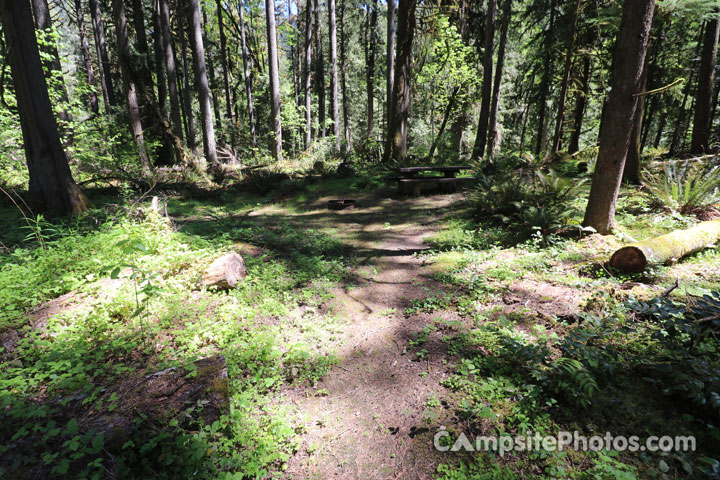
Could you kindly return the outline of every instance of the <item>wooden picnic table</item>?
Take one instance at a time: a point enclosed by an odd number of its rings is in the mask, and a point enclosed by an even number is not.
[[[419,196],[422,184],[432,184],[438,186],[454,188],[456,190],[464,183],[468,181],[474,180],[474,177],[463,177],[457,178],[456,174],[464,170],[469,170],[473,167],[467,166],[418,166],[416,167],[404,167],[394,168],[394,171],[398,172],[400,176],[389,178],[397,181],[401,192],[407,194],[412,192],[415,196]],[[440,172],[441,176],[416,176],[416,174],[424,172]]]

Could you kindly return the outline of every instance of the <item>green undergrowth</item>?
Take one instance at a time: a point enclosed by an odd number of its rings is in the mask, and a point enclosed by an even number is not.
[[[288,223],[268,225],[257,222],[212,220],[205,224],[172,226],[155,214],[135,216],[131,208],[97,222],[47,225],[57,231],[48,236],[41,230],[21,246],[0,256],[0,335],[15,335],[19,342],[0,354],[1,458],[0,477],[27,478],[39,475],[102,478],[109,472],[120,478],[163,478],[261,478],[280,470],[296,446],[291,412],[275,399],[284,385],[296,383],[314,385],[335,362],[331,347],[343,325],[327,306],[335,284],[349,275],[341,244],[321,232],[299,229]],[[110,416],[115,406],[101,403],[102,391],[135,371],[152,372],[171,366],[190,365],[194,360],[218,354],[225,356],[230,384],[230,410],[210,424],[202,424],[192,412],[180,419],[136,418],[137,430],[120,449],[109,453],[103,435],[78,423],[79,412],[94,410]],[[240,244],[253,246],[255,253],[243,255],[249,274],[237,287],[226,293],[198,287],[202,272],[212,259]],[[68,294],[51,315],[32,314],[43,302]]]

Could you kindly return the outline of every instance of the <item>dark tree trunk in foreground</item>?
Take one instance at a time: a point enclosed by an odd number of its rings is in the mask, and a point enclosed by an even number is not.
[[[159,0],[155,0],[153,3],[152,17],[153,25],[153,43],[154,63],[157,85],[158,105],[165,119],[167,120],[167,100],[168,94],[167,89],[165,60],[162,30],[160,15],[160,9]]]
[[[389,144],[384,156],[386,160],[391,159],[402,162],[407,156],[407,133],[410,99],[410,90],[412,74],[412,50],[416,20],[415,16],[417,0],[400,0],[398,8],[397,42],[393,102],[391,106],[391,120],[388,126],[388,138]]]
[[[68,96],[61,65],[59,54],[56,43],[51,36],[53,32],[50,13],[48,4],[48,0],[32,0],[36,28],[43,31],[45,35],[46,43],[39,48],[52,58],[45,65],[50,83],[50,88],[54,90],[59,95],[60,101],[66,104],[68,101]],[[59,113],[59,118],[65,123],[72,120],[71,115],[63,109]],[[65,127],[61,125],[61,129]]]
[[[576,101],[573,116],[573,128],[569,142],[568,151],[571,155],[579,151],[579,142],[582,131],[582,127],[587,99],[589,92],[589,81],[591,62],[590,56],[585,56],[583,60],[583,67],[580,79],[581,88],[576,95]]]
[[[180,99],[178,94],[177,81],[177,73],[170,21],[169,8],[168,0],[159,0],[160,20],[165,64],[167,75],[170,112],[170,117],[174,133],[182,142],[183,138],[183,133],[180,106]],[[180,31],[182,35],[182,29]]]
[[[116,31],[117,51],[121,70],[127,110],[132,134],[138,153],[143,175],[148,176],[150,172],[150,163],[146,148],[138,97],[138,86],[137,75],[133,71],[127,23],[127,17],[123,0],[113,0],[113,13]]]
[[[242,2],[238,2],[238,7],[240,19],[241,47],[242,51],[243,69],[243,73],[246,95],[249,121],[253,147],[257,146],[256,135],[256,126],[254,110],[254,105],[252,93],[252,82],[250,74],[250,60],[246,37],[246,32]],[[309,4],[312,0],[308,0]]]
[[[311,72],[312,68],[312,0],[307,0],[305,15],[304,55],[304,90],[305,112],[305,148],[309,150],[312,140],[312,107],[311,102],[312,76]]]
[[[503,11],[503,17],[495,71],[493,82],[492,100],[490,113],[488,133],[489,137],[488,141],[487,156],[492,159],[497,148],[498,133],[498,115],[503,72],[509,27],[512,17],[512,0],[504,0]]]
[[[390,122],[391,116],[390,110],[393,103],[392,94],[393,96],[394,76],[395,32],[395,25],[396,7],[395,0],[388,0],[387,13],[387,45],[386,54],[387,60],[386,83],[386,106],[385,110],[386,120],[386,135],[388,130],[388,126]]]
[[[333,134],[335,137],[335,151],[339,153],[340,149],[339,114],[338,95],[338,75],[337,52],[337,39],[336,16],[336,5],[335,0],[328,0],[329,20],[331,77],[330,91],[331,95],[330,101],[331,107],[331,117],[333,124]]]
[[[631,135],[623,173],[623,182],[634,185],[640,185],[641,181],[641,138],[644,120],[646,96],[641,95],[637,97],[637,104],[634,115]],[[646,53],[639,91],[644,92],[647,88],[649,63],[650,55]]]
[[[100,72],[104,103],[106,112],[110,111],[112,107],[116,105],[116,101],[112,79],[112,74],[110,68],[110,64],[107,52],[106,41],[99,2],[99,0],[89,0],[89,4],[97,53],[100,65]]]
[[[712,104],[714,81],[714,76],[718,47],[718,38],[720,34],[720,22],[716,14],[712,19],[707,22],[699,72],[697,92],[695,102],[694,122],[692,136],[691,153],[701,153],[708,149],[712,117]]]
[[[216,177],[219,173],[220,166],[217,159],[215,135],[213,121],[213,113],[208,82],[206,65],[198,0],[189,0],[188,21],[190,36],[191,48],[193,53],[196,87],[198,91],[198,95],[203,133],[203,140],[204,152],[209,169]]]
[[[583,224],[594,228],[601,234],[608,234],[614,226],[615,206],[620,187],[625,160],[629,146],[637,100],[635,94],[640,93],[644,61],[646,56],[655,4],[655,0],[626,0],[623,7],[623,14],[616,44],[610,93],[600,135],[599,150],[588,203]]]
[[[552,141],[550,160],[554,160],[557,153],[561,146],[564,119],[566,111],[567,98],[571,76],[576,40],[577,30],[581,4],[580,0],[576,0],[575,4],[571,13],[571,28],[568,40],[564,63],[561,91],[558,100],[555,129]]]
[[[87,200],[73,180],[66,156],[59,138],[57,125],[52,109],[33,26],[33,20],[30,5],[27,1],[7,0],[0,0],[0,18],[7,51],[5,59],[10,65],[22,130],[24,146],[29,173],[29,197],[32,205],[39,210],[54,215],[62,215],[70,213],[79,213],[87,209]]]
[[[367,132],[366,134],[367,138],[371,138],[374,132],[374,80],[377,36],[376,31],[377,30],[378,4],[377,0],[373,0],[372,4],[368,4],[369,11],[367,43],[366,70],[366,84],[367,106]]]
[[[475,143],[473,150],[473,157],[477,159],[483,156],[486,147],[490,107],[493,86],[492,77],[492,68],[497,0],[488,0],[488,7],[486,17],[486,23],[484,53],[483,70],[483,78],[481,108]]]
[[[344,21],[345,17],[345,0],[340,0],[340,37],[341,51],[340,55],[341,69],[342,110],[343,112],[343,127],[345,146],[345,153],[349,154],[351,150],[351,143],[349,117],[347,88],[346,83],[346,47],[347,41],[345,35],[345,25]]]
[[[319,0],[315,0],[314,5],[314,32],[316,48],[316,65],[315,80],[318,98],[318,118],[319,126],[318,137],[325,137],[326,133],[326,129],[325,125],[326,121],[325,96],[325,74],[324,57],[322,45],[322,33],[320,19],[320,13]]]
[[[271,119],[274,136],[272,140],[271,151],[276,162],[282,160],[282,139],[281,106],[280,101],[278,61],[276,26],[275,13],[275,5],[274,0],[266,0],[266,20],[268,47],[269,73],[271,112]]]
[[[96,116],[99,111],[98,98],[95,89],[95,75],[85,26],[84,15],[84,11],[81,0],[75,0],[75,7],[78,30],[83,58],[83,63],[85,71],[87,84],[91,89],[88,95],[88,104],[92,113]]]

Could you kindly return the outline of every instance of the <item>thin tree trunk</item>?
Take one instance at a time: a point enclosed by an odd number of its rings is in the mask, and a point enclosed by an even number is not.
[[[623,172],[623,181],[629,184],[636,185],[640,185],[641,181],[641,136],[644,118],[646,96],[642,95],[637,97],[637,103],[634,115],[632,129],[628,151]],[[643,92],[647,90],[648,75],[650,55],[646,53],[639,91]]]
[[[555,31],[555,12],[556,0],[552,0],[550,6],[551,10],[549,27],[546,32],[545,47],[545,59],[543,71],[543,75],[540,88],[540,95],[538,103],[538,132],[535,150],[535,154],[538,155],[542,152],[545,146],[546,134],[546,128],[547,98],[549,94],[549,89],[552,76],[552,45]]]
[[[227,55],[227,41],[224,29],[224,21],[222,4],[220,0],[216,0],[216,5],[218,17],[218,22],[220,42],[220,46],[221,62],[223,77],[226,106],[226,116],[230,123],[234,125],[233,113],[230,91],[230,85]]]
[[[437,134],[431,146],[428,156],[429,160],[433,158],[438,145],[441,138],[445,130],[448,121],[454,109],[456,103],[457,97],[460,87],[456,86],[453,91],[447,105],[444,113],[442,122]]]
[[[331,117],[333,124],[333,134],[335,137],[335,151],[340,152],[340,144],[338,90],[338,73],[337,50],[336,7],[335,0],[328,0],[329,20],[330,52],[331,74],[331,86],[330,84],[331,97],[330,101],[331,105]]]
[[[581,0],[576,0],[574,7],[571,14],[571,27],[564,63],[561,91],[558,100],[555,129],[551,148],[550,161],[554,160],[560,147],[562,136],[564,119],[566,111],[567,98],[571,76],[577,34],[578,20],[581,4]]]
[[[348,105],[348,99],[346,81],[346,52],[345,21],[345,0],[340,0],[340,47],[341,51],[340,56],[341,68],[342,111],[343,109],[343,126],[345,146],[345,153],[349,154],[351,150],[351,144],[349,118]],[[394,0],[388,0],[391,2]]]
[[[490,115],[489,122],[489,134],[487,154],[489,158],[493,157],[498,146],[496,143],[499,137],[498,126],[498,116],[502,79],[509,26],[512,19],[512,0],[504,0],[503,11],[503,17],[495,72]]]
[[[372,4],[368,4],[369,11],[368,13],[369,17],[367,41],[368,43],[366,65],[366,84],[367,106],[367,138],[372,138],[374,131],[374,79],[376,52],[377,34],[378,4],[377,0],[373,0]]]
[[[108,114],[112,107],[116,105],[116,100],[115,98],[109,59],[108,57],[104,29],[102,22],[99,0],[89,0],[89,5],[98,59],[100,66],[99,72],[101,77],[101,81],[105,110]]]
[[[715,64],[716,65],[718,46],[718,39],[720,35],[720,23],[716,14],[707,22],[699,72],[697,92],[696,96],[691,148],[691,153],[701,153],[707,150],[709,142],[712,117],[712,112],[711,108],[713,95]]]
[[[209,85],[210,98],[211,100],[214,116],[214,128],[218,130],[222,129],[222,123],[218,98],[215,93],[218,90],[215,73],[214,62],[206,60],[207,74]],[[201,27],[202,36],[201,34],[203,46],[207,46],[208,53],[208,57],[212,59],[211,47],[212,47],[211,43],[207,41],[206,31],[207,19],[206,11],[202,3],[199,3],[199,8],[202,16]],[[224,142],[223,138],[221,133],[221,142]]]
[[[130,126],[133,137],[137,150],[143,175],[150,176],[150,163],[146,148],[138,97],[137,73],[133,71],[125,6],[123,0],[112,0],[116,34],[118,61],[120,65]]]
[[[385,131],[387,135],[389,125],[391,117],[391,107],[393,103],[394,70],[395,38],[395,25],[396,7],[395,0],[388,0],[387,9],[387,45],[386,53],[387,61],[386,84],[386,101],[385,105],[386,123]],[[386,144],[390,142],[386,139]]]
[[[154,63],[156,77],[158,101],[158,105],[165,119],[167,120],[167,88],[163,41],[162,29],[160,17],[160,4],[159,0],[154,0],[152,13],[153,27],[153,41]]]
[[[309,149],[312,142],[312,120],[311,116],[312,112],[312,82],[312,8],[312,0],[307,0],[305,16],[304,56],[304,89],[305,111],[305,148]]]
[[[88,204],[87,200],[73,179],[58,133],[58,128],[52,109],[33,26],[33,20],[29,2],[10,0],[0,0],[0,18],[7,51],[5,59],[10,65],[17,104],[23,136],[23,140],[29,174],[29,195],[31,205],[39,210],[52,215],[64,215],[70,213],[79,213],[87,209]]]
[[[90,53],[89,43],[85,27],[84,15],[84,11],[81,0],[75,0],[75,6],[78,30],[83,58],[84,69],[85,69],[87,85],[91,88],[88,97],[88,104],[92,113],[96,116],[99,111],[98,98],[95,89],[95,77],[94,70]]]
[[[274,159],[278,161],[282,160],[282,133],[280,91],[278,64],[277,37],[276,31],[275,8],[274,0],[265,0],[268,48],[269,70],[270,97],[271,107],[271,119],[274,134],[271,149]]]
[[[583,60],[583,69],[580,79],[581,87],[576,96],[576,101],[573,116],[573,128],[569,142],[568,153],[571,155],[579,151],[579,142],[582,131],[582,127],[587,99],[589,92],[589,83],[591,60],[591,56],[585,56]]]
[[[497,0],[488,0],[488,7],[486,17],[485,37],[483,71],[483,78],[481,108],[475,143],[473,150],[473,157],[477,159],[483,156],[486,147],[489,117],[493,85],[492,80],[492,68]]]
[[[322,33],[321,29],[319,0],[315,0],[314,7],[314,21],[315,25],[314,32],[317,55],[316,56],[316,68],[315,79],[318,98],[318,116],[319,126],[318,137],[325,137],[326,131],[325,83],[325,73],[324,58],[322,44]]]
[[[181,114],[180,110],[181,106],[178,93],[174,46],[172,36],[170,20],[168,0],[159,0],[160,20],[161,25],[165,65],[167,74],[168,88],[170,107],[170,118],[172,122],[173,131],[176,137],[183,141],[183,132]],[[182,22],[180,22],[180,32],[182,36]]]
[[[244,80],[247,103],[249,123],[251,134],[253,147],[257,147],[256,130],[256,126],[254,110],[254,105],[252,93],[252,82],[250,70],[250,61],[246,38],[246,31],[244,17],[244,9],[240,0],[238,5],[240,20],[241,43],[243,66],[243,76]]]
[[[186,29],[189,29],[189,23],[183,7],[182,0],[176,0],[176,11],[178,16],[179,22],[180,43],[183,68],[182,76],[183,84],[182,92],[185,117],[186,139],[186,143],[193,153],[197,155],[196,133],[195,124],[192,106],[192,100],[190,84],[190,78],[187,54]]]
[[[391,121],[389,125],[388,137],[390,140],[389,147],[384,154],[385,160],[403,161],[407,155],[407,133],[410,99],[410,90],[412,75],[412,50],[416,20],[415,14],[416,12],[417,0],[400,0],[398,10],[397,43],[393,100]]]
[[[207,69],[204,50],[200,12],[198,0],[189,0],[188,4],[189,8],[188,15],[191,49],[193,54],[196,86],[198,91],[198,96],[203,134],[204,153],[209,169],[216,178],[220,176],[220,166],[217,159],[215,135],[213,121],[213,113],[207,75]]]
[[[620,187],[624,165],[629,146],[637,100],[636,94],[640,93],[644,61],[646,56],[655,4],[655,0],[634,0],[624,2],[621,25],[618,33],[613,65],[614,65],[608,104],[599,144],[599,150],[588,203],[583,224],[595,228],[600,234],[607,234],[614,226],[615,206]]]

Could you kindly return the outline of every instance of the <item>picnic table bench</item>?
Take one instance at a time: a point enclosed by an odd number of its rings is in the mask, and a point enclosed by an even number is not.
[[[412,193],[415,197],[420,195],[422,185],[434,185],[450,189],[456,190],[466,182],[475,180],[475,177],[456,177],[456,173],[473,168],[469,166],[418,166],[416,167],[402,167],[393,169],[400,175],[389,178],[392,180],[397,181],[400,191],[405,194]],[[426,176],[418,176],[417,174],[425,172],[440,172],[442,175]]]

